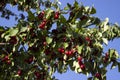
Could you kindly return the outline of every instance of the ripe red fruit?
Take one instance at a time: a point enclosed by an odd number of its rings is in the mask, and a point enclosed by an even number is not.
[[[96,78],[100,78],[101,76],[101,74],[100,73],[96,73],[95,76]]]
[[[92,40],[88,37],[85,37],[85,40],[89,42]]]
[[[72,54],[75,53],[75,50],[73,49],[71,49]]]
[[[22,70],[20,68],[17,72],[17,75],[21,76],[22,74]]]
[[[33,62],[33,56],[29,58],[28,61],[29,64]]]
[[[45,42],[44,40],[43,45],[46,46],[47,44],[46,40]]]
[[[58,11],[56,13],[55,11],[54,19],[58,19],[60,14]]]
[[[58,52],[63,53],[65,52],[64,48],[60,48],[59,47]]]
[[[33,62],[33,58],[35,57],[31,56],[29,58],[24,61],[27,62],[29,64],[31,64]]]
[[[68,55],[72,55],[72,51],[68,51]]]
[[[81,61],[78,62],[79,65],[83,65],[83,62]]]
[[[82,61],[82,57],[80,55],[77,59],[79,62]]]
[[[107,53],[106,52],[104,59],[103,57],[104,63],[108,62],[109,58],[109,54]]]
[[[65,54],[68,55],[69,55],[69,51],[65,51]]]
[[[80,64],[80,68],[83,70],[85,70],[85,65],[83,63],[81,66]]]
[[[72,50],[66,51],[65,52],[66,55],[70,56],[75,52],[72,48]]]
[[[11,60],[8,60],[6,61],[9,66],[11,64]]]
[[[64,36],[63,41],[66,42],[67,40],[66,36],[65,38]]]
[[[80,18],[82,22],[82,20],[85,20],[87,19],[87,16],[84,15]]]
[[[41,29],[45,29],[45,26],[47,22],[45,19],[38,27]]]
[[[107,53],[106,52],[105,57],[109,57],[109,53]]]
[[[45,13],[43,10],[38,16],[39,19],[43,19],[43,17]]]
[[[70,16],[74,16],[74,13],[72,12],[70,12]]]
[[[16,44],[17,43],[17,39],[16,36],[11,36],[9,42],[11,44]]]
[[[2,61],[6,61],[9,60],[9,56],[7,54],[3,59]]]
[[[34,72],[34,73],[38,80],[41,76],[41,74],[39,72]]]

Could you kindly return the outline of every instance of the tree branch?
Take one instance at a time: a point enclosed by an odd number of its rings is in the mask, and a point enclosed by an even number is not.
[[[0,43],[0,46],[7,45],[10,43]]]

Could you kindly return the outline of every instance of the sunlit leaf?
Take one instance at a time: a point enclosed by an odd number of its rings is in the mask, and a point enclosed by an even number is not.
[[[53,39],[49,37],[46,37],[46,40],[49,45],[51,43]]]

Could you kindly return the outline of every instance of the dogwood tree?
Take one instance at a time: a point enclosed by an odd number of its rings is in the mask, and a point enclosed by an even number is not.
[[[118,66],[120,72],[120,67],[119,56],[118,52],[114,49],[110,49],[106,52],[103,51],[104,47],[103,46],[104,44],[107,45],[109,41],[113,40],[120,37],[120,28],[118,24],[114,24],[110,23],[108,17],[104,20],[99,19],[99,18],[92,15],[96,13],[96,9],[93,7],[84,6],[83,4],[79,4],[76,0],[73,4],[66,3],[68,4],[63,8],[62,9],[59,5],[63,3],[61,3],[57,0],[52,1],[48,0],[1,0],[0,3],[0,9],[1,17],[4,18],[8,19],[12,18],[10,16],[14,17],[17,22],[17,24],[13,27],[8,27],[0,26],[0,79],[5,80],[56,80],[56,78],[52,75],[56,72],[61,73],[65,73],[70,67],[70,70],[74,71],[79,74],[92,75],[87,79],[90,80],[106,80],[106,75],[107,71],[106,67],[110,64],[112,63],[111,68]],[[18,11],[22,11],[27,13],[27,15],[23,14],[19,15],[5,8],[7,4],[9,4],[17,7]]]

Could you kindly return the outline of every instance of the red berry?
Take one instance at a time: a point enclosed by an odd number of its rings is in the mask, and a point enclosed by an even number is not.
[[[79,66],[81,67],[80,68],[83,70],[85,69],[85,65],[83,64]]]
[[[45,29],[46,22],[43,21],[39,26],[40,29]]]
[[[43,19],[43,17],[45,13],[43,10],[38,16],[39,19]]]
[[[86,18],[88,17],[84,15],[79,19],[84,20],[88,19]]]
[[[68,55],[69,55],[69,51],[65,51],[65,54]]]
[[[65,38],[64,36],[63,41],[66,42],[67,40],[66,36]]]
[[[29,64],[33,62],[33,56],[28,59]]]
[[[71,50],[72,54],[76,51],[74,49]]]
[[[88,37],[86,37],[85,40],[89,42],[92,40]]]
[[[8,60],[6,61],[9,66],[11,63],[11,62],[12,61]]]
[[[57,50],[61,53],[64,53],[65,52],[64,48],[60,48]]]
[[[22,70],[20,68],[17,72],[17,73],[20,77],[22,74]]]
[[[34,72],[35,76],[38,78],[40,78],[41,74],[38,72]]]
[[[83,65],[83,62],[81,61],[77,62],[80,64],[78,65]]]
[[[38,27],[41,29],[45,29],[45,28],[47,21],[45,18]]]
[[[59,12],[55,12],[54,19],[58,19],[59,17]]]
[[[72,51],[68,51],[68,55],[72,55]]]
[[[17,39],[16,36],[11,36],[9,42],[11,44],[16,44],[17,43]]]
[[[9,60],[9,56],[8,55],[4,57],[2,61],[6,61]]]
[[[31,64],[33,61],[33,56],[30,56],[29,58],[24,61],[27,62],[29,64]]]
[[[109,57],[109,53],[107,53],[106,52],[105,57]]]
[[[100,73],[97,73],[96,72],[95,77],[100,78],[101,76],[101,74]]]
[[[47,44],[46,40],[45,42],[44,40],[43,45],[46,46]]]
[[[77,60],[80,61],[82,61],[82,57],[80,55]]]

